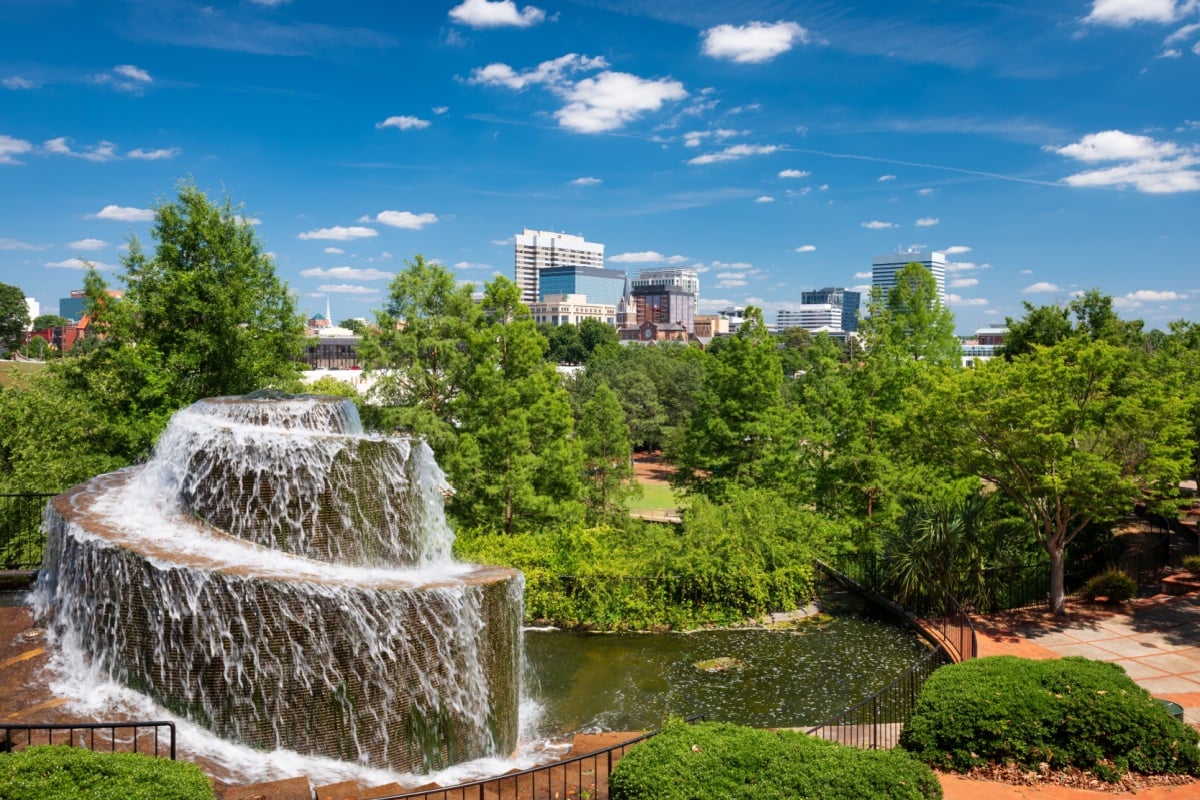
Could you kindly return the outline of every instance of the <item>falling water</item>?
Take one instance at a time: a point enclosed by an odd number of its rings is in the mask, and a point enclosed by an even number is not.
[[[452,537],[441,509],[448,486],[427,445],[404,438],[365,435],[351,403],[333,398],[247,398],[203,400],[175,415],[149,463],[93,479],[54,499],[47,514],[49,542],[36,593],[38,612],[52,618],[51,630],[65,649],[77,649],[99,670],[229,740],[265,749],[284,748],[399,772],[426,772],[471,759],[511,753],[517,740],[522,576],[514,570],[457,564],[450,560]]]

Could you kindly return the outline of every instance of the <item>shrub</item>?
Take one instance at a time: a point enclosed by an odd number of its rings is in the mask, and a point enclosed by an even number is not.
[[[1071,766],[1087,770],[1108,781],[1129,770],[1145,774],[1200,774],[1200,733],[1178,721],[1117,665],[1075,657],[1038,661],[998,655],[940,668],[924,683],[912,717],[901,734],[900,745],[934,767],[963,771],[990,763],[1009,764],[1035,770],[1042,762],[1058,768]]]
[[[722,723],[689,724],[671,719],[657,735],[633,747],[615,767],[608,785],[611,800],[748,800],[752,798],[805,797],[832,800],[922,800],[942,797],[941,786],[932,770],[900,751],[867,751],[832,743],[794,731],[773,732]]]
[[[98,753],[71,746],[32,746],[18,753],[0,754],[0,796],[9,800],[72,800],[85,796],[91,800],[214,800],[214,792],[207,778],[195,764],[131,753]]]
[[[1200,555],[1193,555],[1183,558],[1183,567],[1193,575],[1200,576]]]
[[[1119,570],[1111,569],[1088,580],[1080,590],[1081,595],[1089,601],[1093,601],[1101,597],[1106,598],[1108,602],[1118,603],[1128,601],[1136,595],[1137,585],[1133,578]]]

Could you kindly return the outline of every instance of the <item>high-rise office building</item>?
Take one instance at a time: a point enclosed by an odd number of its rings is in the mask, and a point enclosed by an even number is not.
[[[945,283],[947,264],[944,252],[915,249],[878,256],[873,259],[872,286],[879,286],[885,293],[896,286],[896,275],[909,263],[919,263],[933,275],[936,283],[937,296],[942,305],[946,305]]]
[[[627,276],[626,271],[576,265],[544,268],[538,272],[538,302],[547,302],[547,298],[552,295],[584,295],[588,303],[617,306],[622,297]]]
[[[521,292],[521,300],[528,305],[539,301],[543,293],[540,286],[540,278],[543,270],[566,267],[604,268],[604,245],[587,241],[579,236],[527,228],[515,236],[514,280]],[[554,293],[576,293],[558,290]]]
[[[805,303],[794,309],[782,309],[778,311],[776,327],[779,332],[791,328],[802,328],[811,332],[825,331],[834,332],[842,332],[842,309],[830,303]]]
[[[694,333],[695,310],[699,289],[699,279],[695,270],[684,268],[660,269],[652,268],[639,271],[631,282],[627,301],[636,312],[636,324],[651,322],[658,324],[678,324],[689,334]]]
[[[819,290],[809,291],[803,291],[801,300],[804,305],[818,305],[827,304],[836,308],[840,315],[840,321],[834,324],[839,326],[841,330],[848,333],[857,331],[857,326],[861,295],[857,292],[838,287],[828,287]]]

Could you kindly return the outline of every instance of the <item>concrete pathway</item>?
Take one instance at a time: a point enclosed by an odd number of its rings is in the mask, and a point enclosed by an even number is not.
[[[1200,726],[1200,595],[1193,594],[1179,597],[1159,596],[1136,600],[1119,610],[1096,605],[1069,605],[1066,616],[1056,617],[1043,610],[1012,612],[975,619],[981,656],[1005,654],[1034,658],[1077,656],[1119,664],[1136,683],[1155,696],[1178,703],[1183,707],[1185,722]]]

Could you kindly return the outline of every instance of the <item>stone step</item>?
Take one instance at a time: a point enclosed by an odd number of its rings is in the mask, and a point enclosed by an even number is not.
[[[242,786],[229,787],[220,793],[220,800],[313,800],[313,790],[307,777],[293,778]]]

